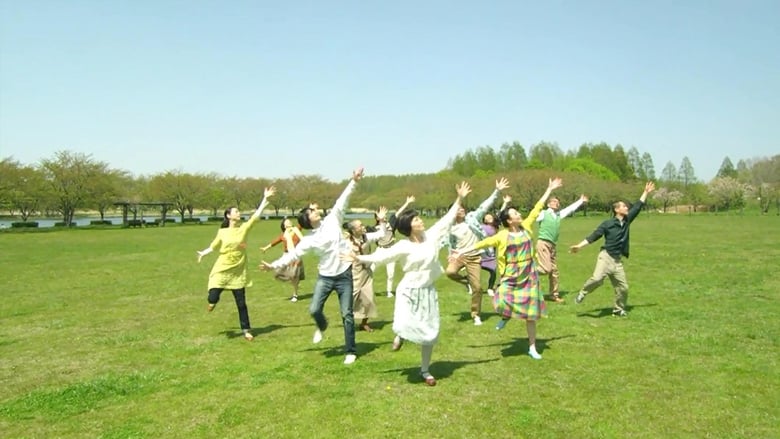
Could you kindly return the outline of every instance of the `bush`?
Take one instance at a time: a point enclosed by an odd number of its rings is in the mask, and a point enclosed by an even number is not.
[[[68,226],[67,223],[63,222],[55,222],[54,225],[54,227],[64,227]],[[70,222],[69,225],[71,227],[75,227],[76,225],[76,223],[74,222]]]
[[[12,228],[37,228],[38,226],[38,222],[33,222],[27,221],[29,222],[12,222],[11,225]]]
[[[201,219],[199,218],[184,218],[182,221],[183,224],[199,224],[201,223]]]
[[[212,222],[221,222],[223,219],[223,217],[217,216],[210,216],[212,217],[208,217],[207,221]]]
[[[90,225],[112,225],[112,222],[108,220],[91,220],[90,223]]]

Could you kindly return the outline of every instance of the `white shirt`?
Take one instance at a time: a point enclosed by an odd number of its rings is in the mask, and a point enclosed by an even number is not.
[[[404,272],[404,276],[398,285],[398,289],[430,287],[444,272],[439,260],[439,251],[442,246],[443,240],[448,235],[457,211],[460,207],[459,203],[455,203],[447,213],[425,232],[425,240],[419,243],[410,241],[406,239],[399,241],[389,248],[380,248],[374,253],[370,255],[358,255],[359,262],[383,264],[393,261],[400,261]]]
[[[294,261],[299,259],[306,253],[311,251],[319,257],[318,270],[321,276],[335,276],[341,274],[351,267],[351,263],[340,259],[340,253],[348,253],[352,250],[349,242],[343,235],[341,226],[347,201],[355,186],[355,180],[351,180],[332,208],[329,214],[323,218],[318,228],[312,230],[311,234],[304,236],[295,248],[270,264],[272,268],[277,269],[285,266]]]

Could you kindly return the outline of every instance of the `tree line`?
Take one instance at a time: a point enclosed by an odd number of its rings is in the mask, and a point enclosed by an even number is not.
[[[468,177],[519,170],[544,169],[550,171],[586,174],[602,181],[617,182],[628,184],[650,180],[657,180],[660,188],[654,194],[653,198],[664,212],[671,206],[682,204],[690,205],[692,209],[732,210],[745,208],[749,200],[755,199],[761,211],[767,213],[773,205],[780,211],[780,154],[767,158],[740,159],[735,167],[729,156],[725,157],[715,178],[708,182],[702,181],[696,177],[693,165],[688,157],[683,157],[678,167],[673,162],[667,162],[658,176],[651,154],[643,152],[632,146],[627,151],[619,144],[613,147],[605,143],[585,143],[575,150],[564,152],[554,143],[544,141],[530,147],[528,151],[518,142],[505,143],[495,150],[489,146],[481,146],[457,155],[448,161],[447,168],[461,176]]]
[[[125,170],[116,169],[88,154],[69,151],[59,151],[35,164],[23,164],[10,157],[0,160],[0,209],[24,221],[35,215],[60,216],[69,225],[77,211],[97,211],[102,221],[106,214],[114,211],[119,203],[127,203],[132,213],[137,213],[137,202],[166,202],[183,219],[201,210],[209,211],[212,216],[221,216],[223,209],[233,206],[245,211],[253,209],[262,197],[263,188],[273,183],[278,189],[271,206],[276,215],[289,214],[313,201],[325,206],[340,194],[346,181],[332,182],[318,175],[293,175],[285,179],[247,178],[171,170],[156,174],[136,176]],[[352,198],[351,206],[373,209],[382,204],[393,210],[401,205],[407,195],[416,195],[415,208],[428,215],[437,216],[447,209],[454,184],[466,177],[475,189],[474,204],[492,191],[496,176],[507,176],[512,184],[513,203],[524,209],[530,209],[553,175],[563,177],[566,184],[557,194],[565,204],[585,193],[590,197],[587,210],[609,211],[612,202],[619,199],[631,201],[646,180],[657,180],[654,165],[650,153],[641,153],[633,147],[626,153],[620,145],[612,147],[603,143],[582,145],[577,151],[562,152],[554,143],[543,142],[530,148],[528,154],[520,143],[503,144],[497,151],[486,145],[454,156],[442,171],[426,174],[369,176],[364,178]],[[743,208],[749,199],[757,199],[762,212],[766,212],[775,204],[780,212],[780,154],[770,158],[740,160],[735,167],[727,156],[716,178],[706,183],[697,180],[690,160],[685,156],[679,167],[667,162],[658,179],[659,187],[652,201],[660,210],[682,203],[724,210]]]

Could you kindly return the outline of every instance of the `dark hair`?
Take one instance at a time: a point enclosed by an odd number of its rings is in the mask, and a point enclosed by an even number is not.
[[[280,228],[283,233],[285,230],[285,228],[284,223],[290,218],[286,217],[283,217],[280,224]]]
[[[492,212],[487,212],[483,217],[483,223],[488,224],[492,226],[497,229],[499,228],[500,223],[497,214],[496,214]],[[493,221],[489,223],[485,223],[484,221],[484,217],[488,215],[490,215],[493,217]]]
[[[397,217],[395,224],[396,230],[405,236],[410,236],[411,232],[411,223],[414,218],[419,216],[419,212],[415,210],[405,210],[404,212],[400,213]]]
[[[307,230],[311,230],[312,226],[309,218],[309,214],[314,210],[309,207],[301,209],[297,217],[298,223],[300,227]]]
[[[621,203],[627,206],[629,204],[621,200],[617,200],[619,201],[615,201],[612,205],[612,209],[611,211],[613,218],[616,214],[615,210],[618,206]]]
[[[508,227],[509,211],[510,209],[514,209],[519,212],[518,208],[515,206],[507,206],[506,208],[500,211],[498,215],[498,219],[502,226],[504,227]]]
[[[232,206],[227,208],[224,212],[223,216],[223,220],[221,224],[220,228],[226,228],[230,226],[230,221],[228,217],[234,206]]]

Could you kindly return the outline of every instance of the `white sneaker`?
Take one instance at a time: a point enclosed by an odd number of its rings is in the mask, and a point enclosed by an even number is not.
[[[347,354],[344,361],[344,364],[347,365],[354,363],[356,360],[356,355],[352,354]]]
[[[474,324],[475,326],[479,326],[482,325],[482,322],[480,317],[479,316],[475,316],[473,320],[474,320]]]
[[[386,295],[389,299],[390,298],[394,297],[394,294],[390,291],[388,291]]]
[[[495,293],[493,289],[487,289],[487,293],[490,297],[494,297],[495,295]]]
[[[314,334],[313,337],[313,343],[316,344],[321,342],[323,338],[323,334],[321,330],[317,329]]]
[[[531,347],[528,352],[529,356],[536,360],[541,360],[542,358],[542,356],[537,352],[535,348]]]
[[[290,301],[292,302],[296,302],[298,301],[298,297],[294,295],[294,296],[291,297]]]

